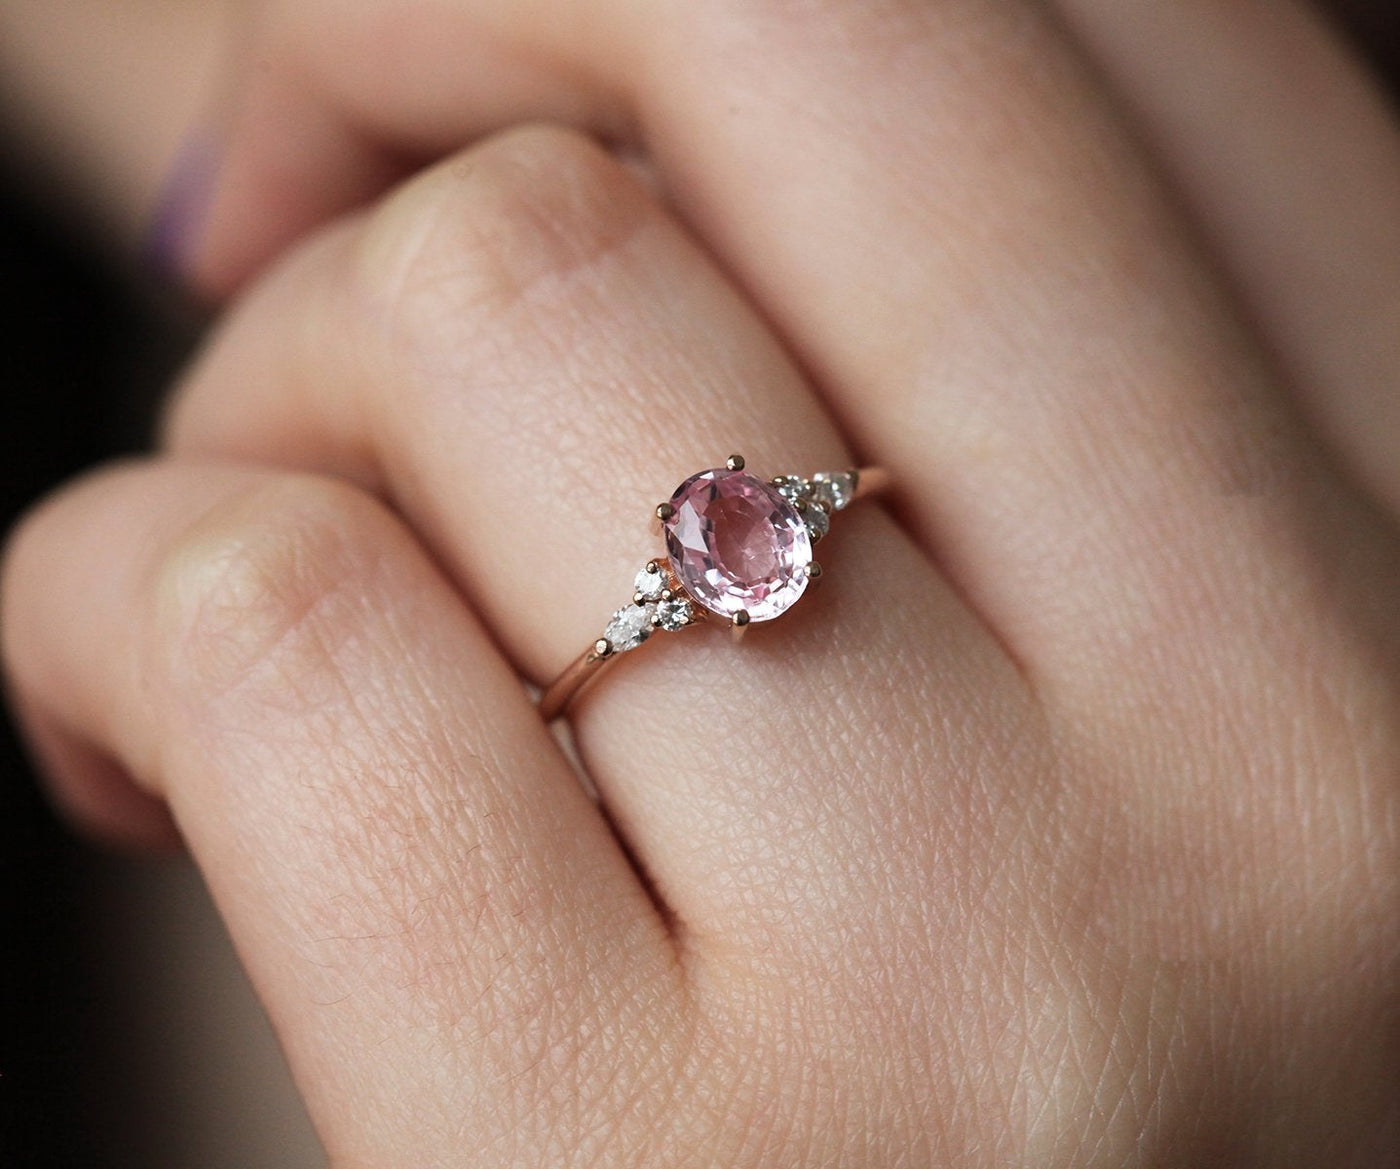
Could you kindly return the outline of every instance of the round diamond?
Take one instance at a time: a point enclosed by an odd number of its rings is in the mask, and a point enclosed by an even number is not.
[[[808,496],[810,489],[806,481],[797,476],[784,475],[777,477],[772,481],[773,485],[782,497],[795,505]]]
[[[688,601],[680,598],[662,602],[656,606],[656,627],[669,632],[676,632],[690,625],[694,619],[693,609]]]
[[[636,576],[634,587],[636,595],[640,596],[644,601],[655,601],[660,600],[664,591],[669,587],[666,575],[658,565],[655,571],[645,568]]]
[[[820,472],[812,476],[812,486],[815,498],[826,501],[833,511],[844,509],[853,500],[856,486],[855,476],[848,472]]]
[[[769,620],[787,610],[805,591],[812,557],[812,538],[798,510],[772,486],[745,472],[712,469],[688,478],[670,498],[673,513],[664,525],[672,569],[689,594],[704,607],[728,618],[745,611],[753,622]]]
[[[830,515],[826,508],[813,501],[808,503],[806,507],[800,510],[805,521],[813,543],[817,542],[827,534],[830,528]]]
[[[603,634],[615,653],[625,652],[636,648],[646,641],[653,629],[652,618],[656,611],[656,605],[646,604],[627,606],[616,611]]]

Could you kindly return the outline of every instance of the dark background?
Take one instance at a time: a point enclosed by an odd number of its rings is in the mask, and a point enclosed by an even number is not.
[[[52,818],[24,761],[11,727],[0,727],[0,1169],[149,1165],[127,1156],[140,1143],[125,1131],[144,1110],[133,1096],[139,1092],[117,1049],[129,1003],[112,999],[110,979],[93,977],[112,963],[107,895],[123,862],[78,840]],[[5,529],[39,495],[83,467],[144,445],[152,404],[194,335],[193,314],[176,312],[174,298],[111,269],[61,225],[44,218],[12,172],[0,170],[0,529]]]
[[[43,1169],[64,1166],[116,1169],[153,1165],[148,1126],[169,1123],[133,1056],[132,1002],[103,974],[122,961],[121,918],[110,893],[139,862],[112,857],[72,836],[48,812],[10,727],[0,724],[0,1169]],[[153,406],[198,332],[198,318],[151,277],[120,270],[76,233],[45,215],[13,163],[0,154],[0,531],[49,487],[106,457],[143,448]],[[1400,3],[1334,3],[1359,44],[1392,83],[1400,73]]]

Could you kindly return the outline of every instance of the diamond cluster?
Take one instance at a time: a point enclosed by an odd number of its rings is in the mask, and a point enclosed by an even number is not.
[[[615,611],[594,651],[603,657],[636,649],[656,631],[677,632],[705,618],[707,610],[738,625],[775,618],[796,601],[820,569],[811,559],[811,548],[828,533],[832,514],[847,507],[855,498],[857,479],[855,471],[817,473],[809,479],[794,475],[781,475],[766,483],[744,472],[743,460],[736,455],[725,468],[701,472],[686,480],[659,510],[667,540],[670,561],[652,560],[637,575],[631,604]]]
[[[848,472],[820,472],[807,479],[792,475],[777,476],[773,481],[773,487],[796,508],[806,524],[813,545],[829,532],[831,514],[843,509],[853,501],[856,487],[856,473]]]
[[[689,626],[697,620],[695,609],[665,565],[653,559],[636,576],[632,603],[616,611],[602,634],[610,653],[621,653],[638,647],[657,630],[676,632]]]

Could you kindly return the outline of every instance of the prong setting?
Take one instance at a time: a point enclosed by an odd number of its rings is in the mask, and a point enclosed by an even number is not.
[[[714,613],[727,618],[735,641],[740,640],[755,619],[752,605],[739,609],[717,608],[688,589],[673,562],[659,557],[648,560],[636,577],[630,605],[618,610],[593,651],[597,657],[614,657],[638,647],[658,631],[675,632],[710,619]],[[849,472],[809,478],[793,475],[777,475],[766,485],[786,502],[799,531],[805,529],[808,550],[827,533],[833,512],[843,505],[851,480]],[[677,505],[667,500],[655,508],[657,518],[667,525],[678,516]],[[821,565],[811,560],[801,570],[807,584],[823,577]],[[732,474],[744,472],[745,459],[736,453],[724,464]],[[776,615],[765,608],[756,620],[765,621]],[[677,494],[708,473],[701,473],[682,485]]]

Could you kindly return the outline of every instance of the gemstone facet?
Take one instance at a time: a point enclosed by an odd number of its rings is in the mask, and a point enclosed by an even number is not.
[[[746,611],[753,622],[770,620],[788,609],[806,590],[813,543],[806,523],[796,508],[777,488],[745,472],[714,468],[689,477],[669,500],[673,513],[664,523],[671,567],[688,593],[705,608],[729,618]]]

